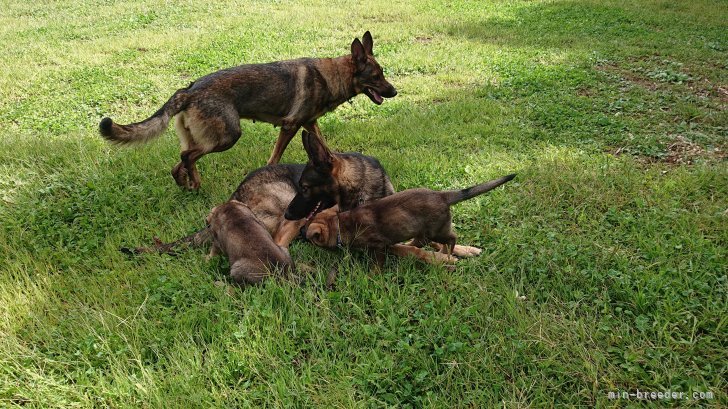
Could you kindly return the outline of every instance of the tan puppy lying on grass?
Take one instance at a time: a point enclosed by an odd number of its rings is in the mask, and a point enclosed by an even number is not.
[[[449,259],[456,242],[456,235],[452,228],[450,206],[487,192],[513,179],[515,174],[507,176],[465,189],[450,191],[435,191],[427,189],[410,189],[363,204],[351,210],[339,213],[332,209],[328,209],[314,216],[306,230],[306,238],[318,246],[331,248],[344,245],[374,250],[380,263],[385,251],[389,250],[400,254],[410,248],[413,255],[422,258],[415,249],[432,241],[443,245],[441,250]],[[416,247],[396,244],[414,238],[413,243]],[[430,262],[442,262],[443,260],[434,259]]]
[[[255,284],[281,270],[287,275],[291,273],[294,268],[294,264],[287,249],[277,245],[264,225],[259,221],[245,204],[236,200],[231,200],[212,209],[207,218],[207,222],[213,237],[213,242],[208,259],[222,252],[228,256],[230,264],[230,276],[237,284]]]

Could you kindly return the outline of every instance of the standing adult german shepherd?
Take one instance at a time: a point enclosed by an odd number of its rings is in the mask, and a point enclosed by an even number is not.
[[[240,118],[263,121],[282,127],[269,161],[268,165],[278,163],[285,149],[298,130],[303,127],[314,135],[320,136],[317,119],[360,93],[364,93],[376,104],[381,104],[384,98],[396,97],[397,91],[384,77],[382,69],[373,56],[373,40],[368,30],[360,41],[357,37],[351,44],[351,54],[335,58],[306,58],[262,64],[243,65],[218,71],[203,77],[175,93],[159,110],[146,120],[128,125],[118,125],[106,116],[100,123],[100,132],[103,137],[115,143],[126,144],[146,142],[162,134],[172,117],[176,115],[175,125],[181,145],[180,162],[172,170],[172,175],[178,185],[191,189],[199,189],[200,177],[194,163],[207,153],[225,151],[234,145],[241,136]]]

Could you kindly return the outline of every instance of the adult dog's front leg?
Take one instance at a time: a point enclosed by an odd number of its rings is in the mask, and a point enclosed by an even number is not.
[[[323,140],[321,132],[319,127],[317,123],[317,121],[314,121],[303,125],[304,129],[314,136],[319,140],[321,144],[325,146],[325,141]]]
[[[289,220],[283,219],[279,224],[273,238],[274,242],[280,247],[287,249],[292,241],[300,234],[300,230],[306,222],[306,219],[294,220]]]
[[[281,128],[279,135],[274,148],[270,157],[267,163],[267,165],[277,164],[280,160],[283,153],[293,137],[294,137],[300,128],[300,126],[296,125],[284,124]]]

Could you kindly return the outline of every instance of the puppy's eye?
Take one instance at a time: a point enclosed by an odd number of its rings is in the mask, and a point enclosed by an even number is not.
[[[303,193],[307,193],[309,191],[309,187],[304,185],[302,187],[301,185],[301,190]]]

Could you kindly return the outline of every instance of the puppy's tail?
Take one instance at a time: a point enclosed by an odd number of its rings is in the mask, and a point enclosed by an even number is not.
[[[516,174],[511,174],[500,178],[492,180],[488,182],[468,188],[460,190],[446,191],[442,193],[449,206],[485,193],[515,178]]]
[[[175,249],[185,246],[190,247],[197,247],[212,241],[212,235],[210,230],[206,227],[190,235],[169,243],[164,243],[155,237],[155,244],[149,247],[128,248],[124,247],[120,248],[120,252],[130,255],[137,255],[146,253],[165,254],[176,255]]]
[[[103,118],[99,125],[100,135],[112,143],[125,145],[139,143],[145,143],[152,139],[161,135],[166,129],[171,118],[186,107],[189,98],[188,87],[176,91],[168,101],[156,112],[151,116],[143,121],[126,125],[115,124],[112,119],[108,117]]]

